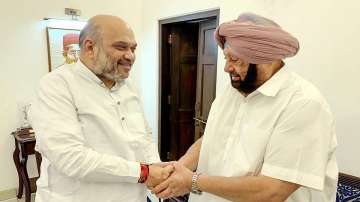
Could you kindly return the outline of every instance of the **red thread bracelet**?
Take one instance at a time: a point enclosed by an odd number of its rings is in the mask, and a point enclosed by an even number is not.
[[[138,181],[140,183],[145,183],[148,177],[149,173],[149,166],[146,164],[142,164],[141,162],[140,166],[141,168],[141,172],[140,177]]]

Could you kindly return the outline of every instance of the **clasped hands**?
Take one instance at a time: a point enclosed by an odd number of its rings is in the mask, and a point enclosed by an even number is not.
[[[191,191],[192,178],[193,172],[181,164],[177,162],[163,162],[161,163],[153,164],[149,166],[149,175],[147,180],[145,183],[149,190],[150,189],[152,193],[156,194],[157,197],[162,198],[169,198],[183,195]]]

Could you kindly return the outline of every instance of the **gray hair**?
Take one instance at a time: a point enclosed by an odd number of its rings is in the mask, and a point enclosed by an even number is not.
[[[79,45],[80,49],[82,49],[84,44],[83,44],[86,38],[89,37],[93,39],[98,42],[102,41],[101,40],[99,29],[99,26],[94,23],[90,21],[89,21],[83,29],[81,30],[79,38]]]

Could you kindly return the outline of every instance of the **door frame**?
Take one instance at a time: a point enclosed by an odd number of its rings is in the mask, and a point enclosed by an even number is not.
[[[198,20],[209,19],[211,18],[216,19],[216,24],[219,24],[220,10],[219,8],[209,10],[185,15],[158,20],[159,32],[159,39],[158,43],[159,53],[159,69],[158,76],[159,80],[158,93],[158,146],[159,152],[161,155],[161,150],[162,128],[162,94],[163,90],[162,89],[163,79],[162,77],[163,73],[162,71],[165,67],[167,63],[165,56],[168,50],[166,44],[168,39],[164,37],[167,37],[171,31],[165,26],[172,23],[177,23],[181,22]]]

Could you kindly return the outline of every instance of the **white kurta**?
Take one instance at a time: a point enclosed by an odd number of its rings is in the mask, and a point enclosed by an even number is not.
[[[334,152],[337,145],[333,117],[326,102],[319,92],[313,85],[294,73],[290,72],[284,67],[258,89],[247,97],[243,96],[229,84],[223,93],[217,97],[212,106],[203,138],[197,172],[217,176],[244,176],[263,175],[301,185],[301,187],[288,198],[286,202],[335,202],[338,170]],[[190,202],[220,202],[228,200],[206,193],[199,196],[191,194]]]
[[[128,80],[117,83],[112,89],[108,89],[93,73],[80,62],[75,64],[62,66],[44,77],[41,81],[37,99],[32,110],[32,124],[36,133],[37,142],[36,148],[42,155],[41,176],[37,183],[36,202],[117,202],[121,201],[132,202],[146,202],[146,189],[144,185],[137,183],[140,175],[140,169],[139,162],[151,163],[160,161],[156,145],[151,140],[151,133],[145,118],[138,94]]]

